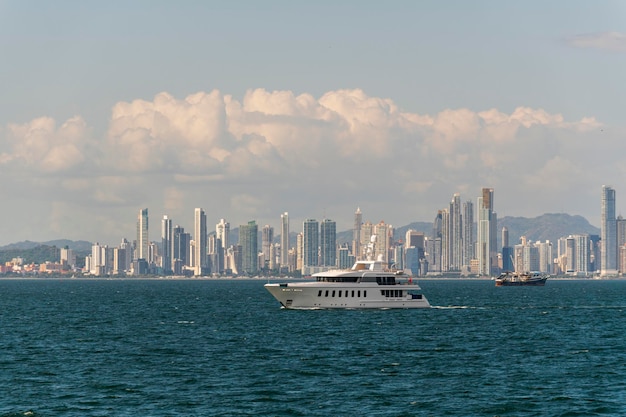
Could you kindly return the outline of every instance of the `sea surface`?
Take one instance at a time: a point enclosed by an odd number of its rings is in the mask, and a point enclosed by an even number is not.
[[[263,287],[264,280],[0,280],[0,416],[596,416],[626,416],[626,280],[549,280],[545,287],[495,287],[491,280],[427,280],[419,282],[434,308],[411,310],[283,310]]]

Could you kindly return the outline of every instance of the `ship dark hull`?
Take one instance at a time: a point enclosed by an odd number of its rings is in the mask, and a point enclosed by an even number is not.
[[[543,278],[539,279],[523,280],[518,281],[508,280],[507,279],[499,280],[497,279],[495,283],[496,286],[544,286],[546,282],[547,278]]]

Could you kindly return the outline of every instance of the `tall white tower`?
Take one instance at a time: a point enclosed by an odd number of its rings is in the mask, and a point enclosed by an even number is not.
[[[357,259],[361,259],[361,228],[363,223],[362,218],[362,213],[359,206],[354,214],[353,239],[353,249],[352,247],[353,254]]]
[[[216,226],[216,237],[221,240],[222,244],[222,248],[227,249],[230,245],[229,241],[230,225],[225,219],[220,219],[220,222]]]
[[[600,276],[617,275],[617,226],[615,212],[615,191],[612,187],[603,185],[602,188],[601,213],[601,271]]]
[[[148,212],[148,208],[139,210],[137,225],[137,230],[136,253],[137,259],[143,259],[148,261],[149,253],[149,243]]]
[[[287,268],[289,265],[289,229],[289,219],[288,212],[284,212],[281,216],[281,226],[280,249],[280,261],[281,267]]]
[[[194,264],[195,270],[194,274],[197,276],[201,275],[205,272],[207,264],[207,237],[206,214],[202,208],[196,208],[194,214],[194,240],[195,244],[194,249]]]
[[[172,244],[173,246],[172,237],[172,220],[168,218],[168,216],[164,214],[162,221],[161,227],[162,249],[162,255],[161,260],[164,273],[171,273],[172,269]]]
[[[496,245],[497,240],[496,229],[497,220],[495,212],[493,210],[493,196],[494,190],[490,188],[482,188],[482,196],[478,198],[477,206],[478,216],[478,233],[476,247],[476,254],[478,259],[479,269],[479,274],[485,276],[491,276],[494,272],[494,262],[497,260]]]

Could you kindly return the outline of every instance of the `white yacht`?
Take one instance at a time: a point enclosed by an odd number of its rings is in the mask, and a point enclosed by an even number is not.
[[[354,309],[377,308],[427,308],[431,306],[422,294],[419,286],[402,270],[395,271],[384,268],[384,264],[381,260],[357,261],[350,270],[334,270],[313,274],[314,281],[306,282],[272,283],[265,284],[265,288],[279,301],[284,308],[293,309],[319,309],[342,308]]]

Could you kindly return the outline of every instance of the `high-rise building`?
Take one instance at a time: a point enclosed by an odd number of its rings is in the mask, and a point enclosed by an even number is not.
[[[149,238],[148,215],[148,209],[146,208],[139,211],[137,225],[136,258],[139,259],[143,259],[147,261],[149,257]]]
[[[119,247],[121,250],[125,252],[124,259],[123,271],[127,272],[130,271],[131,266],[133,258],[133,251],[132,244],[125,238],[123,238],[121,242]]]
[[[450,237],[449,241],[450,247],[450,255],[449,260],[450,270],[459,271],[463,263],[463,243],[462,236],[463,230],[461,210],[462,208],[460,196],[458,193],[455,193],[449,205],[449,220],[450,224],[449,229]]]
[[[580,235],[574,235],[576,242],[576,255],[575,270],[577,274],[585,275],[585,276],[589,274],[590,270],[591,257],[590,256],[590,242],[589,235],[585,234]]]
[[[395,268],[399,270],[403,270],[404,268],[405,262],[405,258],[404,254],[405,248],[403,244],[401,243],[397,243],[393,248],[393,260]]]
[[[376,235],[376,239],[374,249],[374,255],[373,259],[377,260],[381,259],[385,264],[389,261],[389,255],[388,253],[389,249],[388,228],[391,226],[384,223],[386,222],[382,221],[374,226],[374,234]]]
[[[447,272],[451,270],[451,248],[452,248],[450,227],[451,223],[449,210],[447,208],[439,211],[441,215],[441,258],[440,262],[442,272]]]
[[[425,237],[423,232],[419,232],[411,229],[406,232],[405,239],[406,243],[405,244],[405,248],[414,247],[418,248],[420,257],[424,256],[425,241]]]
[[[321,264],[323,266],[329,266],[336,267],[336,255],[337,251],[336,242],[336,223],[329,219],[324,219],[320,225],[320,242]]]
[[[230,245],[229,238],[230,228],[230,224],[223,219],[220,219],[220,222],[216,226],[216,237],[220,240],[222,244],[222,248],[228,248]]]
[[[353,237],[352,252],[356,259],[361,259],[361,227],[363,223],[362,218],[362,213],[359,207],[358,207],[354,215]]]
[[[617,275],[617,229],[615,211],[615,190],[609,186],[603,185],[602,188],[601,211],[601,269],[600,276]]]
[[[173,243],[172,238],[172,220],[167,217],[169,216],[164,215],[162,220],[161,229],[162,246],[161,253],[162,266],[164,274],[170,274],[172,271],[172,262],[171,264],[172,256],[172,247]]]
[[[284,212],[281,216],[281,227],[280,250],[280,261],[281,267],[288,268],[289,264],[288,256],[289,252],[289,219],[288,212]]]
[[[348,243],[343,243],[338,250],[338,269],[345,269],[349,268],[354,264],[353,259],[354,261],[354,256],[350,254],[350,249]]]
[[[185,232],[183,227],[176,225],[173,229],[172,238],[173,242],[172,247],[172,266],[175,274],[182,274],[182,266],[189,266],[189,242],[190,238],[189,234]]]
[[[272,245],[274,234],[274,229],[269,225],[265,225],[262,229],[262,240],[263,268],[267,262],[269,266],[269,264],[271,259]]]
[[[626,220],[620,215],[616,218],[617,239],[617,243],[618,257],[617,264],[619,273],[623,273],[626,269],[626,264],[624,261],[624,257],[620,254],[622,253],[622,249],[626,243]]]
[[[220,222],[216,226],[216,242],[220,243],[216,247],[216,252],[217,256],[220,260],[218,270],[213,272],[223,273],[227,267],[226,263],[227,257],[226,251],[230,245],[229,239],[230,229],[230,224],[223,219],[220,219]]]
[[[493,198],[494,190],[490,188],[482,188],[482,196],[478,198],[477,208],[478,214],[478,233],[476,247],[476,253],[478,260],[479,274],[483,276],[490,276],[496,273],[495,267],[497,266],[497,237],[496,233],[497,217],[493,209]]]
[[[433,226],[432,237],[435,238],[441,238],[442,236],[442,212],[443,211],[439,210],[433,222]]]
[[[66,246],[60,250],[60,260],[61,264],[69,266],[70,268],[74,268],[76,264],[76,255],[73,249],[70,249],[69,246]]]
[[[509,246],[509,232],[507,228],[503,227],[501,232],[502,236],[501,238],[502,244],[502,271],[514,271],[514,266],[513,257],[514,253],[512,247]]]
[[[360,254],[357,255],[358,259],[366,259],[374,257],[374,252],[372,252],[372,248],[371,237],[375,234],[375,230],[374,226],[369,220],[361,224],[360,240]]]
[[[442,272],[441,265],[441,261],[442,241],[441,237],[429,238],[431,239],[426,240],[426,249],[428,264],[428,272],[438,273]]]
[[[622,215],[618,215],[616,219],[617,241],[617,245],[618,247],[622,246],[626,244],[626,219],[624,219]]]
[[[302,232],[301,232],[297,234],[296,239],[296,261],[295,266],[296,270],[303,271],[304,265],[304,236]]]
[[[124,273],[125,265],[126,250],[119,247],[113,248],[113,264],[112,273],[115,275],[120,275]]]
[[[503,227],[501,231],[501,238],[502,246],[504,247],[508,247],[509,245],[509,232],[507,227]]]
[[[255,221],[249,221],[247,225],[240,225],[239,230],[239,244],[241,247],[241,267],[242,271],[239,273],[250,274],[256,274],[258,271],[258,227]]]
[[[217,238],[217,234],[212,232],[208,237],[208,269],[212,274],[216,274],[224,272],[224,252],[222,246],[221,240]]]
[[[313,219],[306,219],[303,224],[303,267],[312,266],[318,266],[319,233],[319,224],[317,220]]]
[[[207,233],[206,214],[202,208],[196,208],[194,214],[194,241],[195,245],[194,248],[194,275],[199,276],[206,273],[207,265]]]
[[[420,272],[420,257],[418,252],[418,248],[414,246],[408,246],[405,250],[405,263],[404,268],[410,270],[409,274],[413,276],[418,276]]]
[[[538,249],[539,253],[539,271],[543,273],[550,274],[553,270],[553,250],[552,243],[547,240],[543,242],[536,242],[535,245]]]
[[[268,266],[270,270],[274,270],[278,268],[280,266],[277,262],[277,254],[280,249],[280,245],[272,243],[269,247],[269,259]]]
[[[91,263],[91,267],[90,274],[98,276],[103,275],[104,272],[105,262],[104,250],[105,246],[101,245],[97,242],[92,245]]]
[[[462,265],[469,266],[472,259],[474,259],[474,207],[472,201],[466,201],[463,205],[463,212],[462,225],[463,229],[462,236],[463,258]]]

